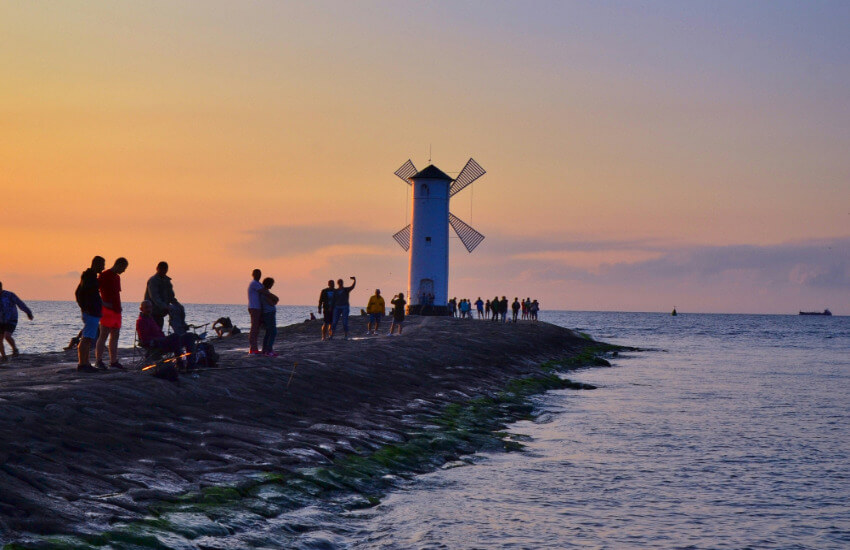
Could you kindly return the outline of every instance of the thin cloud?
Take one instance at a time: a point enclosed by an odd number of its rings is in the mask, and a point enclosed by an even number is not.
[[[394,244],[390,233],[374,230],[363,230],[348,226],[306,225],[294,225],[292,226],[269,226],[246,232],[243,240],[230,246],[238,253],[264,259],[275,259],[317,253],[336,255],[361,254],[367,251],[371,254],[380,254],[384,249],[389,250]]]

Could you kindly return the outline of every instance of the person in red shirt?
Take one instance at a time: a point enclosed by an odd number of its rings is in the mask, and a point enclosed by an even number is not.
[[[112,268],[102,271],[98,279],[100,295],[102,300],[102,314],[100,322],[100,333],[95,348],[96,368],[103,370],[108,370],[102,359],[107,337],[109,338],[109,345],[110,367],[122,370],[125,368],[118,362],[118,342],[122,318],[122,311],[120,297],[121,288],[120,275],[125,271],[129,264],[125,258],[120,257],[115,262]]]
[[[156,319],[152,316],[153,310],[153,305],[151,301],[145,299],[140,305],[140,314],[136,322],[136,329],[139,341],[143,348],[156,348],[164,352],[180,353],[184,349],[190,354],[194,352],[195,335],[191,333],[185,333],[181,335],[174,333],[167,336],[163,333]],[[178,368],[183,362],[178,359]],[[189,364],[193,363],[191,356]]]

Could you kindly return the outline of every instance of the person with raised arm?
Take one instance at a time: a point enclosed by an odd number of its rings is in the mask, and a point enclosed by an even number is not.
[[[350,305],[349,297],[351,292],[356,287],[356,276],[349,277],[353,282],[351,286],[345,288],[343,279],[339,279],[334,294],[334,311],[333,322],[331,332],[331,339],[336,332],[336,328],[341,318],[343,323],[344,339],[347,340],[349,331],[348,324]]]

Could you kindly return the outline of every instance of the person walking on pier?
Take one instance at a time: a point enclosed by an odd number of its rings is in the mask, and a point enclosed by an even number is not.
[[[369,320],[367,330],[367,334],[377,334],[380,326],[381,320],[386,311],[385,301],[381,294],[380,289],[376,289],[374,295],[370,297],[366,310],[367,314],[369,314]]]
[[[103,370],[108,369],[103,362],[104,350],[107,344],[107,337],[109,340],[108,346],[110,361],[110,367],[115,369],[124,370],[118,359],[118,344],[120,329],[122,325],[122,309],[120,297],[121,289],[120,276],[130,264],[125,258],[119,257],[114,263],[112,268],[102,271],[98,279],[100,296],[102,301],[102,310],[100,322],[100,333],[95,347],[96,368]]]
[[[342,318],[344,334],[344,339],[348,340],[348,333],[349,331],[348,322],[350,306],[349,301],[349,295],[356,285],[356,276],[349,277],[353,282],[350,287],[345,287],[343,279],[337,281],[338,286],[334,293],[334,309],[333,322],[331,330],[331,339],[335,334],[338,323]]]
[[[169,268],[168,263],[164,261],[160,261],[156,267],[156,273],[148,279],[144,296],[144,299],[150,301],[152,305],[152,316],[161,330],[164,326],[164,317],[170,313],[170,306],[177,301],[175,296],[171,279],[167,274]]]
[[[398,327],[398,334],[401,335],[405,316],[405,309],[406,303],[403,293],[397,293],[399,294],[390,301],[393,306],[393,320],[390,329],[389,336],[392,336],[396,327]]]
[[[99,338],[99,326],[102,314],[102,302],[99,290],[99,282],[98,277],[105,267],[105,258],[96,255],[92,260],[91,267],[82,273],[80,282],[75,292],[75,299],[80,308],[83,327],[80,340],[77,347],[78,353],[78,362],[77,371],[82,372],[99,372],[90,362],[90,351],[92,346]]]
[[[334,312],[334,284],[333,280],[329,280],[326,288],[321,291],[318,304],[318,313],[323,315],[323,322],[321,330],[323,341],[329,339],[332,334],[332,327]]]
[[[24,312],[31,322],[34,318],[31,311],[24,302],[19,299],[17,295],[12,292],[3,289],[2,282],[0,282],[0,362],[4,362],[8,360],[5,350],[4,340],[10,344],[12,357],[20,355],[13,336],[18,320],[18,309]]]

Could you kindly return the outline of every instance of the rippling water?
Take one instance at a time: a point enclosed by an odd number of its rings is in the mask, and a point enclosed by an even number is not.
[[[541,319],[588,333],[600,340],[650,349],[619,356],[611,368],[590,369],[571,374],[571,378],[600,386],[596,391],[556,391],[537,398],[537,421],[512,424],[510,431],[525,436],[526,452],[479,454],[461,464],[403,482],[375,508],[351,512],[338,504],[320,503],[269,519],[234,515],[232,523],[249,527],[237,535],[205,536],[203,547],[396,548],[850,548],[850,411],[850,317],[815,317],[732,315],[670,315],[629,313],[543,312]],[[237,324],[245,325],[248,317],[242,306],[191,306],[189,320],[208,321],[229,314]],[[25,338],[36,327],[21,319],[19,340],[32,350],[55,349],[46,338]],[[159,539],[171,547],[200,548],[200,540],[162,534]],[[282,308],[280,323],[303,321],[311,308]],[[175,518],[189,526],[208,518]],[[74,331],[76,316],[62,331]]]
[[[594,392],[553,391],[537,400],[541,414],[536,422],[517,422],[510,430],[529,436],[526,453],[484,454],[474,465],[422,476],[406,490],[393,493],[381,505],[357,516],[363,524],[353,547],[420,548],[850,548],[850,412],[850,318],[809,318],[793,316],[685,315],[674,318],[663,314],[550,313],[550,321],[577,328],[609,342],[656,348],[651,351],[620,357],[613,368],[585,370],[572,378],[599,385]]]

